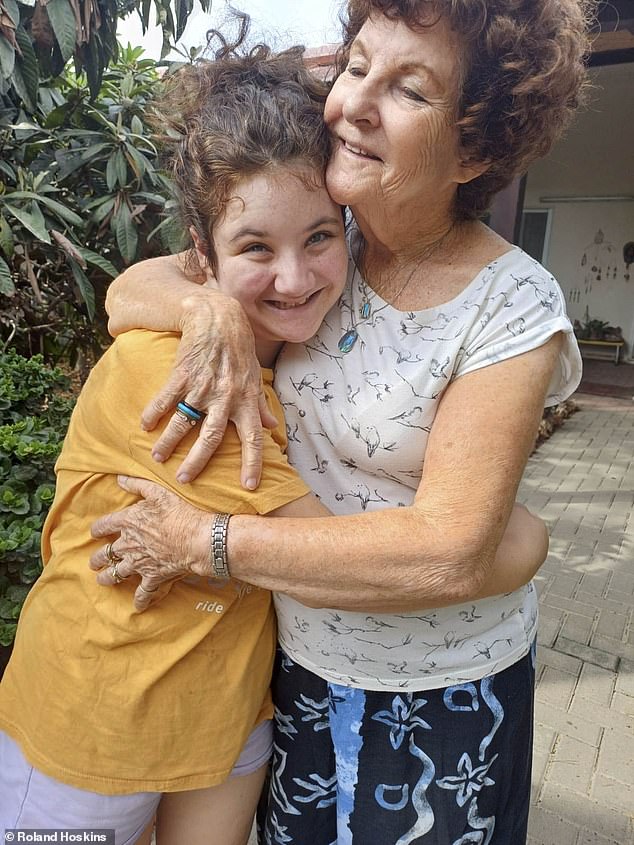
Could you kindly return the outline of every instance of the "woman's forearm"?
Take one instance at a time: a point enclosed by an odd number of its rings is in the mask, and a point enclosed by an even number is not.
[[[181,331],[183,316],[188,309],[195,309],[196,305],[209,302],[219,295],[216,291],[201,286],[205,280],[204,276],[187,275],[185,271],[184,255],[148,259],[132,266],[113,281],[108,290],[106,300],[106,310],[109,316],[109,330],[113,337],[135,328],[145,328],[157,331]]]
[[[480,595],[492,568],[495,552],[476,531],[469,541],[464,530],[455,532],[453,538],[440,534],[415,508],[401,508],[368,514],[313,520],[281,519],[270,520],[254,517],[236,516],[231,519],[229,534],[229,557],[232,574],[237,578],[267,589],[286,593],[309,605],[372,611],[404,610],[461,603]],[[209,524],[200,531],[197,542],[201,557],[208,546]]]

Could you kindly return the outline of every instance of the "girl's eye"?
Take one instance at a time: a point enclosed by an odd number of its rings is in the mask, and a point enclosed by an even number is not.
[[[330,232],[324,231],[320,231],[314,233],[308,238],[307,245],[313,245],[322,243],[332,238],[333,234]]]
[[[241,251],[244,253],[260,253],[265,252],[269,249],[266,245],[259,243],[254,243],[247,246]]]

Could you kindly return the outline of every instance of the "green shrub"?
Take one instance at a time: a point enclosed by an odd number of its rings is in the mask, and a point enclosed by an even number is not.
[[[68,424],[73,402],[68,396],[69,380],[60,370],[47,367],[39,355],[26,359],[10,349],[0,357],[0,645],[9,645],[13,640],[20,610],[30,587],[41,572],[40,543],[42,526],[53,499],[55,486],[54,463],[59,454]]]

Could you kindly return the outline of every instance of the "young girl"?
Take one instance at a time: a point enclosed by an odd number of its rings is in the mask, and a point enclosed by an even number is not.
[[[179,339],[173,334],[138,331],[119,338],[98,363],[81,393],[57,467],[57,492],[43,535],[44,571],[25,603],[12,658],[0,691],[0,828],[115,828],[117,845],[148,841],[155,814],[159,844],[241,845],[246,842],[271,749],[272,707],[268,690],[275,644],[275,625],[269,592],[235,582],[194,576],[174,583],[167,599],[152,613],[136,614],[131,603],[139,579],[122,580],[115,594],[98,586],[87,562],[101,542],[91,540],[89,526],[98,515],[133,501],[117,485],[116,473],[151,476],[203,508],[238,513],[322,515],[326,513],[286,461],[283,415],[271,386],[273,363],[282,341],[310,339],[341,292],[348,268],[342,211],[328,196],[322,180],[330,146],[322,118],[325,89],[304,70],[299,48],[275,55],[262,46],[243,58],[227,52],[216,61],[182,69],[171,83],[160,112],[164,123],[177,133],[170,160],[185,220],[195,244],[188,266],[240,304],[250,319],[269,403],[279,426],[264,433],[266,461],[260,488],[249,494],[240,484],[240,443],[235,430],[228,432],[207,474],[185,488],[174,479],[179,458],[158,465],[150,458],[154,436],[137,431],[141,411],[170,370]],[[200,414],[184,403],[181,417],[195,439]],[[119,581],[116,549],[110,548],[110,573]]]

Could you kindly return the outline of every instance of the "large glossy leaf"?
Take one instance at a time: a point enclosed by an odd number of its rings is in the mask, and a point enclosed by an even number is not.
[[[114,218],[114,222],[115,234],[117,245],[126,264],[130,264],[135,260],[138,241],[138,234],[129,208],[126,203],[122,203]]]
[[[4,204],[5,210],[21,223],[23,227],[29,231],[40,240],[46,243],[51,243],[50,237],[46,228],[45,222],[39,206],[34,201],[31,205],[31,209],[28,213],[25,209],[18,208],[8,203]]]
[[[0,248],[7,258],[11,258],[14,252],[15,245],[13,233],[10,225],[4,216],[0,214]]]
[[[0,294],[7,296],[12,296],[15,292],[15,286],[12,279],[10,269],[4,260],[0,256]]]
[[[22,192],[12,192],[9,196],[11,200],[22,199],[31,199],[42,204],[64,221],[76,226],[83,226],[83,219],[77,214],[62,204],[41,193],[37,194],[29,191]]]
[[[5,79],[9,79],[14,71],[16,53],[15,48],[4,36],[0,36],[0,76]]]
[[[75,17],[69,0],[49,0],[46,9],[52,27],[64,62],[71,58],[75,50],[76,34],[76,30]]]
[[[85,261],[99,268],[100,269],[112,278],[116,278],[119,274],[119,270],[109,261],[99,254],[85,248],[79,247],[79,251]]]
[[[70,257],[68,259],[72,273],[80,291],[82,298],[86,305],[89,316],[91,320],[94,318],[96,307],[96,302],[94,288],[83,270],[75,260]]]
[[[22,91],[18,92],[24,99],[31,111],[35,111],[37,100],[37,94],[39,83],[39,75],[37,59],[32,44],[31,39],[22,26],[18,26],[16,30],[16,40],[22,55],[17,58],[14,73],[16,78],[19,72],[22,82]],[[14,77],[14,84],[17,90],[16,80]]]

